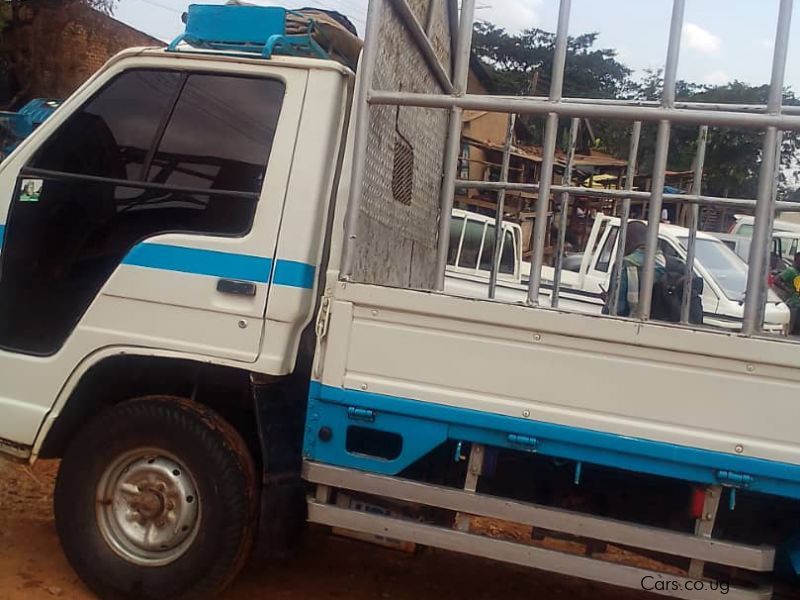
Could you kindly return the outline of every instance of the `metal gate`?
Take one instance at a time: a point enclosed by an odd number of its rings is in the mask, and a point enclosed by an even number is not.
[[[694,273],[695,241],[701,206],[752,207],[756,221],[749,255],[742,335],[751,336],[762,334],[766,301],[769,250],[775,211],[800,212],[800,204],[776,201],[782,131],[800,129],[800,107],[781,106],[793,0],[780,0],[767,105],[748,105],[675,102],[676,76],[686,0],[674,0],[660,102],[572,98],[562,97],[571,0],[561,0],[550,89],[548,97],[509,97],[466,94],[476,0],[462,0],[452,70],[441,64],[431,40],[406,0],[370,0],[365,45],[360,69],[352,179],[340,275],[345,280],[353,277],[359,216],[368,155],[368,135],[372,111],[378,106],[405,106],[449,110],[449,121],[439,202],[438,241],[434,290],[443,290],[448,251],[449,225],[455,189],[499,190],[496,217],[499,231],[503,217],[503,200],[506,189],[538,193],[528,294],[528,305],[539,306],[548,207],[551,194],[562,194],[562,220],[571,195],[606,198],[620,204],[621,228],[611,290],[610,314],[616,314],[624,246],[632,199],[645,200],[649,203],[647,238],[639,301],[634,317],[642,322],[648,320],[651,310],[661,210],[664,199],[690,205],[686,274]],[[478,110],[543,116],[546,120],[540,182],[508,183],[511,126],[504,154],[504,163],[499,182],[456,180],[463,110]],[[552,183],[559,118],[571,118],[572,156],[578,118],[616,119],[632,122],[626,189],[593,189]],[[732,198],[701,195],[701,184],[708,127],[733,127],[765,131],[756,198]],[[380,31],[382,14],[391,5],[443,93],[378,90],[373,85],[376,64],[382,47]],[[693,187],[690,194],[663,192],[672,124],[686,124],[699,126]],[[651,191],[632,190],[642,122],[658,123]],[[557,245],[551,306],[557,307],[565,229],[561,226]],[[488,295],[493,298],[501,254],[495,250]],[[684,289],[681,323],[689,324],[688,292]],[[451,16],[455,11],[454,0],[448,0]],[[691,285],[691,277],[685,277],[686,286]],[[572,169],[567,159],[566,172]],[[498,246],[502,236],[495,236]]]

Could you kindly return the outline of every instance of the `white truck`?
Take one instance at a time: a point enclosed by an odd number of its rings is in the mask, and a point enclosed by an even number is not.
[[[704,282],[702,299],[705,325],[733,331],[741,330],[747,266],[728,246],[711,234],[697,232],[697,259],[694,264],[694,272]],[[619,218],[598,214],[588,237],[585,252],[576,271],[565,269],[561,272],[561,283],[558,308],[598,315],[602,311],[608,291],[614,259],[618,251]],[[486,298],[494,248],[495,218],[454,208],[451,219],[451,230],[445,291],[452,294]],[[527,302],[527,270],[522,259],[520,225],[504,221],[504,228],[496,299],[509,302]],[[675,225],[662,225],[659,230],[659,249],[666,255],[685,261],[689,230]],[[764,319],[763,331],[780,334],[786,334],[790,318],[789,309],[773,291],[769,290]],[[540,303],[550,306],[553,292],[554,268],[543,266]]]
[[[734,223],[729,232],[727,232],[733,235],[739,235],[744,237],[751,238],[754,230],[754,216],[737,214],[734,217]],[[777,233],[782,232],[800,234],[800,224],[790,221],[775,219],[773,222],[773,232]]]
[[[0,165],[0,223],[4,223],[0,278],[0,450],[18,460],[61,457],[55,495],[56,523],[62,546],[76,572],[98,596],[149,599],[214,596],[237,574],[254,544],[262,556],[284,555],[305,522],[412,542],[681,598],[768,598],[777,553],[797,568],[800,485],[800,350],[794,342],[763,334],[764,270],[771,210],[788,208],[773,200],[777,128],[800,130],[800,116],[779,104],[792,1],[781,0],[770,102],[768,107],[680,105],[673,98],[684,2],[674,1],[663,101],[658,106],[560,97],[571,2],[561,1],[550,99],[465,95],[475,0],[441,1],[371,0],[357,78],[306,30],[289,33],[283,9],[246,6],[191,6],[184,35],[167,49],[132,49],[113,59]],[[669,127],[672,122],[765,129],[759,197],[739,200],[757,213],[741,333],[649,321]],[[551,183],[559,116],[628,119],[638,144],[638,121],[658,122],[653,192],[595,190],[627,207],[627,197],[647,198],[651,215],[638,312],[627,319],[540,306],[544,236],[551,193],[577,193]],[[444,289],[453,190],[457,187],[519,187],[538,192],[532,264],[526,305],[451,296]],[[520,184],[456,181],[463,108],[543,115],[546,120],[542,180]],[[696,192],[674,199],[696,205],[721,201]],[[537,540],[553,535],[569,538],[577,552]],[[639,550],[650,560],[626,565],[624,558]],[[488,536],[473,516],[495,520]],[[518,535],[504,535],[510,521]]]
[[[770,268],[773,272],[791,265],[795,256],[800,250],[800,224],[789,221],[775,219],[773,223],[772,241],[770,261]],[[750,243],[754,226],[752,216],[744,215],[735,215],[735,222],[728,233],[722,234],[714,234],[745,261],[749,258]]]

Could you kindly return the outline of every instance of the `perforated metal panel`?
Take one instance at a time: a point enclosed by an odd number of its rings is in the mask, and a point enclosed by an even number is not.
[[[393,171],[392,178],[392,191],[394,199],[404,205],[411,205],[413,197],[414,153],[412,145],[397,131],[395,142]]]
[[[439,212],[439,199],[448,122],[448,111],[412,107],[374,106],[371,110],[363,192],[361,199],[355,264],[352,278],[357,281],[401,287],[430,288],[434,283]],[[443,91],[414,42],[392,3],[387,2],[382,15],[380,42],[372,87],[376,90],[439,93]],[[450,27],[446,1],[432,0],[434,4],[430,30],[431,43],[442,65],[450,72]],[[409,6],[420,24],[427,23],[428,0],[414,0]]]

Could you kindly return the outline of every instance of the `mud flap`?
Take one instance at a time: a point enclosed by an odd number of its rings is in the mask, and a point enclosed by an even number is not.
[[[262,458],[262,485],[257,542],[254,551],[259,558],[276,559],[286,558],[303,537],[307,511],[305,499],[306,485],[301,478],[301,454],[308,380],[304,383],[294,376],[274,383],[252,376],[251,381],[252,395],[256,414]]]

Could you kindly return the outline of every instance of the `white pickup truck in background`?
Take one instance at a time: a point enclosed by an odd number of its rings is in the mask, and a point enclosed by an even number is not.
[[[711,234],[697,232],[695,272],[704,282],[702,299],[705,325],[735,331],[741,328],[747,269],[746,263],[724,243]],[[450,294],[486,298],[495,240],[495,218],[455,208],[452,212],[450,249],[445,290]],[[604,305],[604,293],[609,290],[611,271],[618,246],[619,218],[597,214],[580,263],[576,270],[565,269],[562,273],[559,306],[565,309],[599,315]],[[525,302],[527,298],[527,281],[530,264],[522,261],[521,242],[521,228],[517,224],[504,222],[496,299],[508,302]],[[688,229],[662,223],[659,234],[660,248],[665,255],[685,260]],[[789,310],[776,294],[770,290],[765,315],[764,330],[771,333],[785,333],[789,322]],[[554,268],[545,266],[542,271],[541,304],[550,306]]]
[[[754,217],[750,215],[744,215],[738,214],[734,216],[735,222],[729,232],[731,234],[751,238],[754,230]],[[775,219],[773,222],[773,233],[784,232],[792,232],[800,235],[800,224],[790,221]]]
[[[800,249],[800,224],[788,221],[776,219],[773,224],[770,267],[772,272],[778,271],[792,264],[794,256]],[[736,222],[727,234],[713,234],[717,237],[746,262],[749,260],[749,255],[753,229],[753,217],[746,215],[735,215]]]

